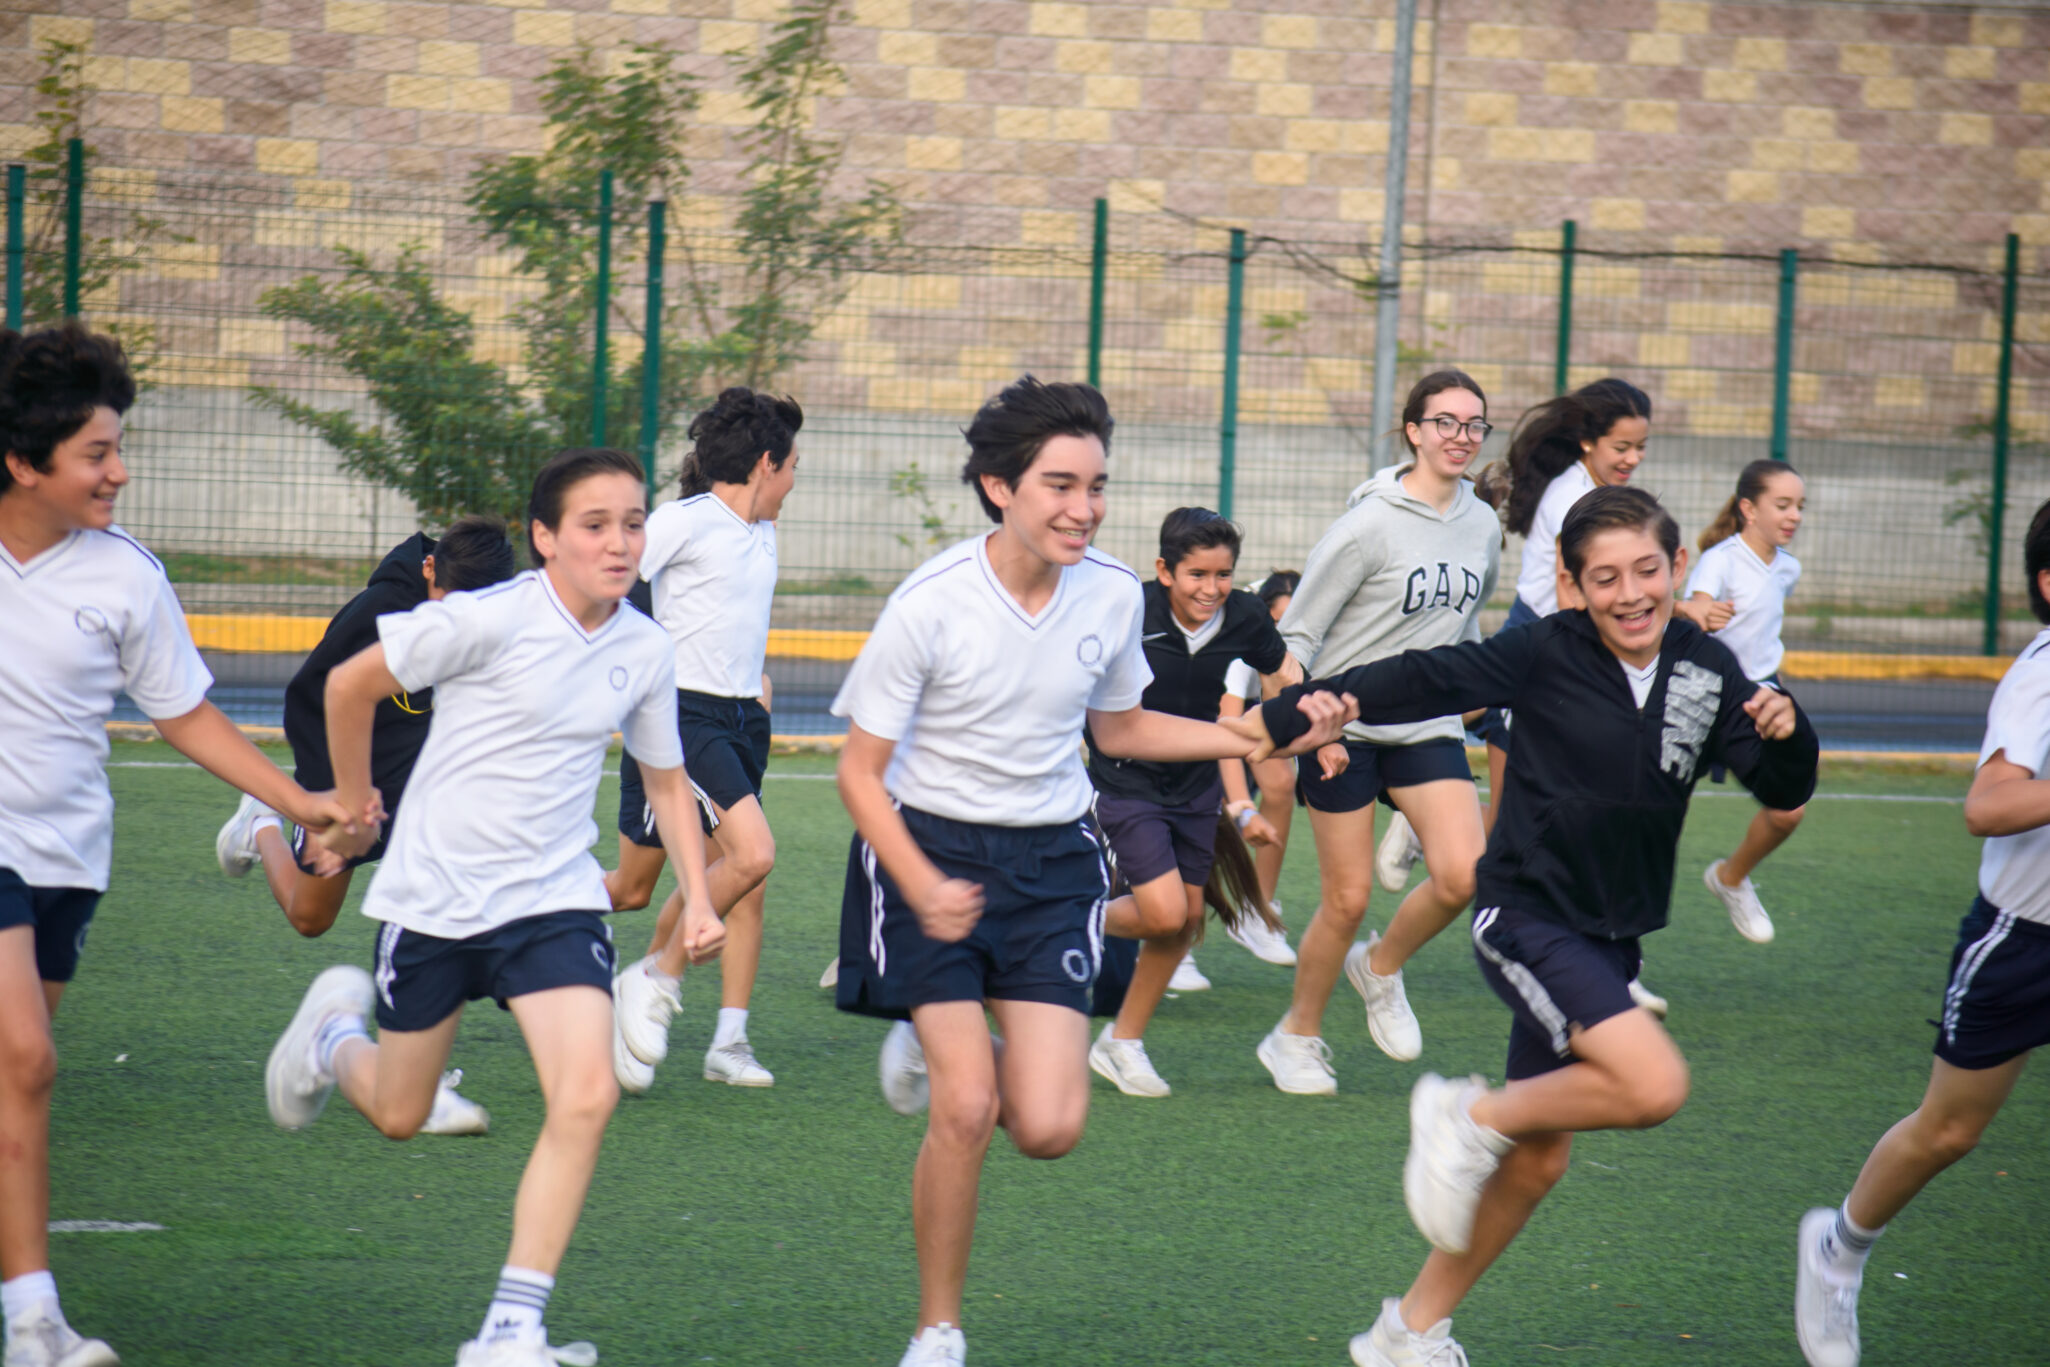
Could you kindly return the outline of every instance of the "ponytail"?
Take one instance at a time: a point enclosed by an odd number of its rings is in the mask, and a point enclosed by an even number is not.
[[[1590,446],[1610,431],[1617,422],[1627,418],[1651,419],[1652,407],[1648,395],[1630,383],[1614,377],[1601,379],[1528,410],[1517,424],[1506,463],[1494,462],[1476,478],[1477,494],[1499,508],[1507,531],[1528,536],[1539,505],[1552,480],[1583,458],[1585,444]]]
[[[1254,858],[1233,818],[1227,814],[1220,814],[1212,870],[1203,892],[1205,902],[1229,929],[1238,927],[1246,916],[1257,916],[1270,930],[1281,931],[1282,923],[1260,890]]]
[[[1770,480],[1781,473],[1799,475],[1790,464],[1782,460],[1760,459],[1748,463],[1739,474],[1736,491],[1701,535],[1697,543],[1698,550],[1705,552],[1713,546],[1742,533],[1746,524],[1740,505],[1745,501],[1756,502],[1764,493]]]

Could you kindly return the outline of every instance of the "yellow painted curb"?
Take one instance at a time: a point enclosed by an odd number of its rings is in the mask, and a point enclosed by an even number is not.
[[[1872,654],[1849,652],[1787,651],[1782,664],[1782,672],[1796,679],[1825,680],[1884,680],[1945,679],[1999,682],[2011,661],[2009,657],[1901,654]]]

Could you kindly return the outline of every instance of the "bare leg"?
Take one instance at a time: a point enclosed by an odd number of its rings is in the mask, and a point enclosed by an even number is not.
[[[1141,1039],[1167,989],[1171,978],[1190,945],[1204,914],[1203,888],[1181,882],[1179,873],[1168,873],[1137,888],[1134,900],[1139,903],[1148,925],[1157,926],[1167,918],[1148,913],[1170,909],[1176,914],[1173,927],[1164,933],[1157,932],[1143,939],[1133,977],[1112,1029],[1113,1039]],[[1155,908],[1151,903],[1169,903],[1169,907]]]
[[[1002,1047],[995,1051],[1001,1122],[1015,1147],[1024,1157],[1050,1160],[1064,1156],[1081,1140],[1091,1096],[1088,1071],[1089,1019],[1083,1013],[1050,1003],[994,1000],[988,1004],[1003,1035]]]
[[[1459,1256],[1434,1249],[1402,1301],[1401,1312],[1405,1324],[1414,1332],[1423,1332],[1452,1313],[1488,1269],[1522,1229],[1539,1204],[1568,1169],[1573,1135],[1566,1133],[1526,1135],[1509,1153],[1480,1193],[1469,1252]]]
[[[928,1067],[931,1100],[927,1130],[919,1152],[913,1176],[912,1215],[920,1278],[919,1330],[938,1323],[960,1324],[962,1295],[976,1218],[980,1173],[1000,1110],[994,1049],[980,1002],[943,1002],[914,1009],[913,1018]]]
[[[1256,848],[1254,852],[1257,879],[1262,895],[1271,903],[1275,897],[1295,809],[1296,777],[1293,762],[1288,760],[1267,760],[1252,767],[1260,791],[1259,812],[1274,829],[1278,838],[1274,843]]]
[[[745,894],[723,918],[727,934],[720,957],[722,985],[722,1007],[744,1009],[749,1006],[763,947],[766,886],[764,881]]]
[[[1357,811],[1342,814],[1309,808],[1320,874],[1320,904],[1300,939],[1291,1007],[1280,1024],[1284,1033],[1320,1036],[1322,1016],[1367,909],[1373,879],[1374,803]]]
[[[1570,1036],[1577,1062],[1537,1077],[1510,1082],[1477,1098],[1469,1112],[1475,1121],[1515,1140],[1533,1134],[1656,1127],[1674,1114],[1685,1101],[1690,1086],[1688,1066],[1658,1020],[1643,1009],[1632,1009]]]
[[[0,930],[0,1281],[48,1269],[49,1167],[49,1116],[57,1062],[50,1022],[63,985],[41,982],[35,963],[33,926],[22,925]]]
[[[1483,809],[1484,832],[1491,836],[1497,816],[1502,793],[1508,755],[1507,751],[1491,743],[1487,747],[1489,782],[1489,798]]]
[[[707,841],[709,895],[715,911],[725,918],[771,873],[775,860],[775,841],[759,802],[752,795],[719,812],[716,831]],[[656,955],[656,970],[673,977],[682,975],[688,964],[688,952],[680,937],[672,934],[681,912],[681,894],[674,891],[664,905],[649,953]]]
[[[1806,808],[1783,811],[1763,807],[1753,817],[1736,851],[1722,862],[1719,877],[1725,886],[1735,888],[1769,855],[1783,844],[1800,824]]]
[[[1474,868],[1486,842],[1474,785],[1465,780],[1450,779],[1391,790],[1390,796],[1409,819],[1423,850],[1429,876],[1406,895],[1369,958],[1369,970],[1384,977],[1399,971],[1420,947],[1450,925],[1474,899]]]
[[[1985,1070],[1963,1070],[1941,1059],[1934,1060],[1928,1089],[1918,1109],[1894,1125],[1872,1150],[1846,1202],[1853,1220],[1865,1229],[1877,1229],[1891,1221],[1933,1178],[1971,1152],[2018,1082],[2029,1056],[2025,1055]]]
[[[619,839],[619,856],[616,868],[604,875],[608,896],[615,911],[637,910],[648,906],[666,861],[666,853],[662,848],[641,846],[621,835]]]
[[[611,1068],[612,1004],[608,994],[594,987],[570,986],[514,997],[509,1004],[526,1040],[546,1104],[546,1119],[521,1181],[515,1203],[508,1264],[554,1275],[579,1219],[605,1131],[620,1094]]]
[[[461,1015],[460,1008],[440,1023],[421,1031],[382,1033],[375,1042],[365,1039],[348,1040],[336,1049],[333,1065],[338,1091],[385,1136],[401,1140],[414,1136],[430,1114],[439,1079],[449,1057]]]

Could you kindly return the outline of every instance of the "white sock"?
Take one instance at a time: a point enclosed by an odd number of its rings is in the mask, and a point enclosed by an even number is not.
[[[719,1010],[712,1047],[717,1048],[745,1040],[749,1010],[745,1008],[723,1008]]]
[[[496,1291],[477,1339],[486,1343],[496,1339],[545,1337],[543,1322],[546,1307],[556,1279],[545,1273],[508,1264],[503,1267]]]
[[[674,987],[681,979],[681,975],[668,974],[658,967],[658,955],[650,954],[643,961],[646,972],[652,981],[660,985]]]
[[[1834,1221],[1821,1240],[1821,1252],[1826,1268],[1848,1280],[1860,1279],[1875,1241],[1886,1228],[1867,1229],[1853,1220],[1847,1210],[1847,1201],[1836,1213]]]
[[[21,1275],[0,1284],[0,1307],[10,1334],[16,1324],[37,1318],[62,1318],[55,1281],[51,1271],[42,1270]]]
[[[284,824],[281,818],[275,815],[258,817],[251,825],[251,839],[253,844],[256,837],[267,827],[277,830],[283,839],[284,833]]]
[[[334,1073],[334,1060],[339,1047],[350,1039],[369,1039],[364,1017],[353,1015],[335,1015],[325,1020],[316,1033],[313,1045],[313,1061],[318,1072],[323,1076],[332,1077]]]

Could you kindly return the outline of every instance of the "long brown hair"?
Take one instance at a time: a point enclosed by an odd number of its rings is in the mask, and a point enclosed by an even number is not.
[[[1735,492],[1698,539],[1697,549],[1704,552],[1725,540],[1741,534],[1746,524],[1740,505],[1747,501],[1755,504],[1763,495],[1771,479],[1780,474],[1792,474],[1799,478],[1798,471],[1784,460],[1758,459],[1747,464],[1740,473]]]
[[[1247,913],[1255,914],[1273,931],[1283,930],[1282,923],[1260,890],[1254,858],[1235,822],[1229,814],[1220,814],[1212,870],[1204,889],[1204,901],[1228,928],[1236,928]]]
[[[1539,504],[1553,479],[1584,457],[1583,443],[1593,444],[1607,434],[1617,422],[1631,417],[1651,419],[1651,400],[1639,387],[1610,376],[1531,408],[1519,419],[1506,460],[1491,463],[1476,476],[1476,489],[1483,500],[1500,509],[1506,531],[1528,536]]]

